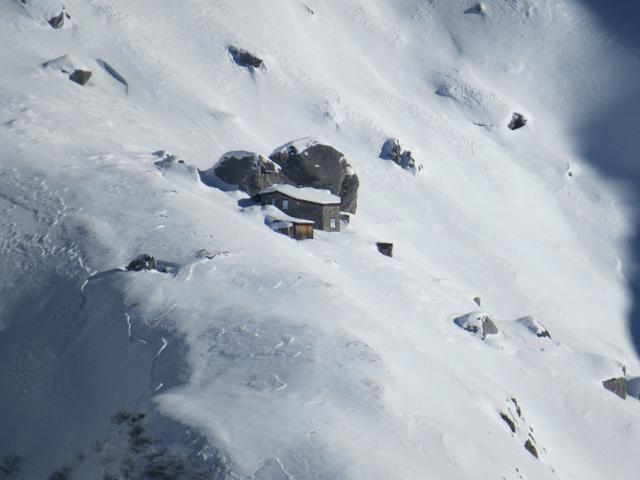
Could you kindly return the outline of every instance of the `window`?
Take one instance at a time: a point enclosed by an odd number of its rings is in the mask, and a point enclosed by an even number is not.
[[[271,205],[276,206],[276,200],[274,199],[271,200]]]
[[[288,209],[288,200],[283,200],[282,203],[282,207],[284,210]]]
[[[337,219],[333,218],[331,219],[330,220],[330,228],[332,229],[336,229],[336,220]]]

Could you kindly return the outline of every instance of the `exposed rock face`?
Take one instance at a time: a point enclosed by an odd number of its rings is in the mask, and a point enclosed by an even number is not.
[[[376,246],[379,252],[384,255],[389,257],[393,257],[393,243],[383,242],[378,242],[377,241]]]
[[[391,160],[399,164],[402,153],[402,149],[399,140],[396,138],[390,138],[383,143],[379,157],[383,159]]]
[[[250,69],[259,68],[263,67],[264,63],[263,60],[246,50],[230,45],[228,48],[228,52],[231,54],[232,58],[237,65]]]
[[[341,199],[341,211],[344,212],[354,214],[357,208],[357,194],[359,187],[359,180],[356,174],[354,173],[345,177],[339,195]]]
[[[391,138],[386,140],[382,146],[379,158],[393,161],[401,167],[414,173],[422,169],[421,165],[417,166],[411,151],[403,151],[400,143],[397,138]]]
[[[618,396],[623,399],[626,399],[627,395],[627,380],[623,376],[618,378],[613,378],[603,381],[604,388],[610,391]]]
[[[512,130],[516,130],[525,126],[527,122],[527,119],[521,114],[516,112],[512,114],[512,118],[509,124],[508,123],[508,128]]]
[[[153,270],[157,269],[157,263],[156,258],[147,254],[141,254],[129,263],[127,270],[132,271]]]
[[[201,180],[206,184],[224,189],[236,188],[245,192],[252,196],[256,195],[262,190],[271,186],[285,181],[281,168],[274,162],[256,153],[244,151],[236,151],[225,153],[212,168],[205,171],[199,171]]]
[[[355,213],[357,206],[357,191],[359,187],[359,180],[342,153],[330,146],[320,144],[310,139],[302,139],[282,146],[277,149],[270,155],[270,159],[281,167],[285,182],[297,186],[304,186],[329,190],[333,194],[341,197],[341,211]]]
[[[531,453],[535,458],[539,458],[537,450],[531,439],[527,439],[524,445],[525,449]]]
[[[507,424],[512,432],[512,433],[516,433],[516,428],[514,420],[506,413],[502,413],[501,411],[500,415],[501,419]]]
[[[77,69],[69,77],[70,80],[83,86],[88,82],[92,75],[92,71],[82,70]]]
[[[481,15],[485,13],[486,9],[486,7],[481,3],[477,3],[463,12],[466,14],[477,14]]]
[[[499,330],[489,315],[483,312],[472,312],[456,318],[455,317],[454,323],[464,330],[480,336],[484,340],[487,335],[491,335],[499,333]]]
[[[55,29],[59,29],[63,27],[64,26],[65,14],[64,10],[57,15],[48,20],[48,22],[51,26],[51,27]]]

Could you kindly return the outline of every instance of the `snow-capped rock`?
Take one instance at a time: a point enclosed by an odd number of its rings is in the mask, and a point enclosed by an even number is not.
[[[462,329],[478,336],[483,340],[489,335],[494,335],[499,333],[497,326],[488,314],[483,312],[471,312],[454,319],[455,324]]]
[[[341,210],[348,213],[355,213],[357,206],[357,196],[359,185],[359,179],[342,153],[331,146],[320,144],[313,139],[303,138],[286,144],[275,149],[269,158],[280,166],[287,182],[293,185],[310,187],[327,190],[341,198]]]

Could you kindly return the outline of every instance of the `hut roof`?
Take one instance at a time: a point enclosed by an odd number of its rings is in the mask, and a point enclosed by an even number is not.
[[[284,184],[277,184],[261,191],[259,194],[280,193],[294,199],[320,204],[325,204],[329,205],[340,204],[341,200],[338,196],[334,195],[328,190],[324,190],[307,187],[296,187],[292,185]]]

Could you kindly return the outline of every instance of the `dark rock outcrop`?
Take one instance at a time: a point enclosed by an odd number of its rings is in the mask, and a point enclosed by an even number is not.
[[[359,181],[357,176],[352,170],[347,160],[341,152],[330,146],[321,144],[309,139],[303,139],[290,143],[278,148],[270,155],[270,159],[281,167],[285,182],[297,186],[302,186],[330,190],[332,194],[340,196],[341,200],[341,211],[354,214],[357,207],[357,193],[359,186]]]
[[[84,86],[88,82],[92,75],[91,71],[76,69],[69,77],[70,80],[82,86]]]
[[[604,388],[610,391],[618,396],[623,399],[626,399],[627,395],[627,382],[626,378],[622,377],[608,379],[602,382]]]
[[[456,325],[464,330],[477,335],[484,340],[487,335],[493,335],[499,333],[499,331],[496,325],[489,315],[483,312],[472,312],[456,318],[453,320]]]
[[[207,185],[216,187],[226,190],[238,189],[252,196],[256,195],[262,190],[271,186],[285,181],[280,166],[260,154],[244,151],[226,152],[213,167],[204,171],[199,171],[202,182]]]
[[[395,161],[394,162],[399,164],[402,153],[402,149],[399,140],[396,138],[389,138],[383,143],[379,157],[383,159]]]
[[[126,270],[132,271],[153,270],[157,269],[157,263],[156,258],[147,254],[141,254],[129,263]]]
[[[527,439],[523,447],[537,459],[539,458],[537,449],[531,439]]]
[[[485,13],[486,9],[484,5],[481,3],[477,3],[463,12],[466,14],[477,14],[481,15]]]
[[[417,165],[411,151],[407,150],[403,151],[400,143],[397,138],[389,138],[383,143],[379,157],[379,158],[393,161],[401,167],[414,173],[417,171],[422,170],[422,165]]]
[[[263,60],[248,51],[244,49],[239,48],[233,45],[228,46],[228,51],[236,64],[242,67],[248,68],[252,70],[256,68],[262,68],[264,64]]]
[[[512,130],[516,130],[523,127],[527,124],[527,119],[521,114],[516,112],[512,114],[512,118],[508,125],[508,128]]]
[[[500,416],[501,418],[509,427],[513,434],[514,433],[516,432],[516,426],[514,421],[508,414],[500,412]]]
[[[377,241],[376,246],[379,252],[384,255],[389,257],[393,257],[393,243],[383,242],[378,242]]]
[[[64,10],[62,10],[59,14],[49,19],[48,22],[52,28],[56,29],[60,29],[64,26],[65,14]]]

